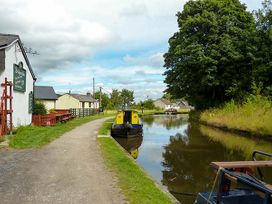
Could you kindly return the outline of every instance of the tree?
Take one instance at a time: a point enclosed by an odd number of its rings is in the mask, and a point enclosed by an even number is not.
[[[102,103],[102,107],[107,109],[108,105],[110,101],[110,100],[109,96],[105,93],[102,93],[101,96]],[[99,92],[95,92],[95,98],[99,100],[100,96],[100,92],[98,91]]]
[[[123,108],[124,107],[129,107],[133,104],[134,100],[134,91],[131,91],[127,89],[122,89],[121,93],[120,94],[122,101]]]
[[[119,109],[122,104],[122,99],[121,94],[117,89],[113,89],[112,92],[110,102],[113,108],[117,109],[118,107]]]
[[[167,69],[165,73],[166,77],[165,82],[167,85],[167,91],[175,98],[183,98],[193,105],[197,108],[204,108],[218,105],[233,98],[238,99],[243,97],[250,89],[253,82],[253,63],[255,47],[252,44],[254,28],[254,20],[252,14],[246,11],[246,7],[237,0],[190,0],[185,4],[183,12],[177,13],[179,30],[169,40],[169,51],[164,55],[165,61],[165,66]]]
[[[257,49],[255,65],[256,69],[255,70],[255,79],[257,86],[260,86],[262,94],[268,95],[272,96],[272,40],[272,1],[270,0],[264,0],[262,4],[263,4],[263,8],[255,12],[256,26],[256,39]]]
[[[141,103],[143,104],[143,105],[145,109],[149,109],[150,110],[155,109],[155,107],[154,103],[152,99],[147,99]]]

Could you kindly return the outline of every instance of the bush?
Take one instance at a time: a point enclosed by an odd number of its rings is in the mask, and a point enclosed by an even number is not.
[[[34,103],[33,114],[38,115],[46,115],[47,111],[45,105],[39,102],[36,102]]]

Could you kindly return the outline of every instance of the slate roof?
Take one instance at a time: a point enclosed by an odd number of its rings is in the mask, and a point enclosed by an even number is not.
[[[158,99],[155,101],[160,101],[164,103],[166,105],[171,105],[172,104],[169,100],[162,98]]]
[[[53,88],[54,87],[48,86],[35,86],[34,89],[34,97],[35,99],[48,100],[57,100],[58,98]]]
[[[22,51],[22,53],[29,68],[31,74],[34,80],[36,80],[36,78],[31,65],[29,61],[25,51],[23,47],[23,45],[20,39],[19,35],[10,34],[6,34],[0,33],[0,49],[4,49],[3,48],[11,46],[13,43],[18,41],[20,48]]]
[[[19,37],[18,35],[3,34],[0,34],[0,47],[2,47],[10,45],[10,44],[20,38]]]
[[[91,95],[87,96],[89,95],[75,94],[71,94],[73,93],[69,94],[70,95],[75,98],[81,102],[95,102],[98,100],[93,99]]]

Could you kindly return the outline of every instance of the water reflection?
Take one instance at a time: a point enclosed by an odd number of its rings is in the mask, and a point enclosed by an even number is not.
[[[186,123],[187,123],[189,116],[188,118],[188,114],[183,114],[185,115],[150,115],[146,116],[143,118],[144,124],[150,127],[154,126],[152,125],[162,126],[169,130],[172,128],[179,128]]]
[[[195,194],[201,191],[210,191],[215,175],[213,171],[208,165],[213,161],[224,161],[247,160],[251,159],[251,154],[253,150],[257,149],[269,152],[272,152],[271,143],[264,141],[240,136],[224,132],[194,123],[188,121],[188,115],[157,115],[153,116],[147,116],[143,118],[143,137],[139,138],[116,138],[121,145],[137,159],[136,161],[154,178],[159,182],[167,187],[169,190],[185,194]],[[173,194],[182,203],[194,203],[195,196],[187,196],[179,194]],[[272,182],[272,172],[265,172],[265,174]]]
[[[113,138],[128,152],[129,152],[134,159],[137,159],[139,154],[139,147],[141,146],[143,139],[143,137],[141,136],[136,136],[138,137],[124,138],[117,138],[119,137]]]
[[[185,136],[176,135],[176,136],[170,138],[170,143],[164,146],[162,166],[164,167],[162,170],[163,177],[162,184],[167,186],[169,190],[182,193],[196,194],[201,191],[206,190],[211,190],[214,176],[214,173],[209,166],[209,163],[212,161],[242,159],[238,150],[234,152],[235,157],[232,157],[229,150],[223,147],[218,143],[203,137],[201,133],[197,127],[193,125],[188,125],[188,129],[185,133],[189,141],[184,142]],[[175,196],[183,203],[193,203],[195,198],[190,196],[184,196],[176,194]]]

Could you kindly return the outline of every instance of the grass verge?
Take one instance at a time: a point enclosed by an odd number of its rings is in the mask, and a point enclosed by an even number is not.
[[[10,137],[10,139],[9,146],[15,148],[37,148],[47,144],[64,134],[64,133],[69,131],[73,129],[78,126],[91,121],[97,119],[103,118],[108,116],[112,116],[112,114],[101,114],[99,115],[89,116],[87,117],[74,119],[65,123],[60,123],[54,126],[39,127],[30,125],[31,126],[24,126],[20,127],[15,131],[14,135]]]
[[[114,118],[112,118],[107,120],[106,120],[99,129],[98,134],[101,135],[108,135],[110,129],[114,121]]]
[[[238,105],[233,101],[230,102],[219,108],[215,108],[204,111],[200,113],[199,118],[200,121],[213,126],[217,127],[221,127],[233,130],[244,131],[256,135],[267,136],[272,135],[272,101],[264,97],[259,96],[255,96],[247,99],[242,105]]]
[[[153,180],[149,178],[145,172],[121,149],[111,137],[100,137],[96,139],[100,145],[103,157],[109,169],[112,170],[118,179],[118,184],[129,203],[134,204],[139,204],[137,203],[146,204],[153,203],[160,204],[164,204],[173,203],[170,197],[169,197],[157,187]],[[99,131],[101,134],[106,132],[110,129],[106,129],[112,120],[107,120],[101,127]]]

